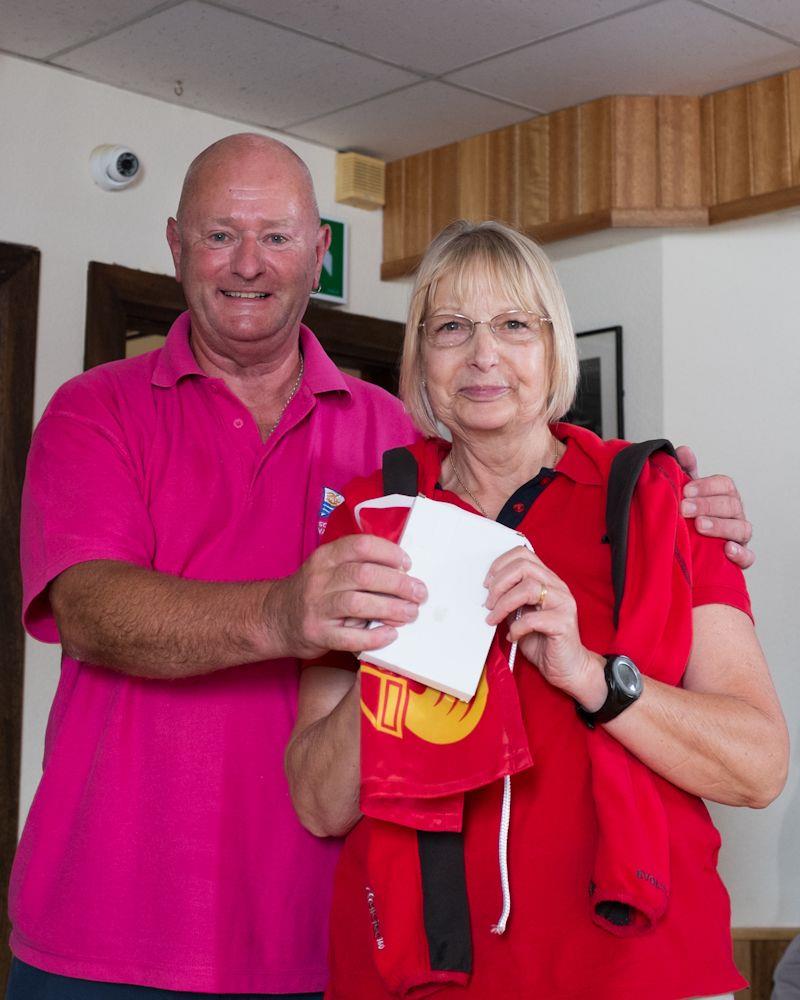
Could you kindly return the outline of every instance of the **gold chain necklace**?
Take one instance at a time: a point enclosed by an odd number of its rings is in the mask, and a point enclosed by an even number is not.
[[[283,415],[299,388],[304,372],[304,359],[301,353],[300,366],[298,374],[293,386],[278,415],[265,438],[269,438],[276,429]]]
[[[478,499],[469,489],[465,484],[459,475],[452,451],[451,450],[450,455],[451,468],[456,480],[461,488],[467,495],[473,503],[476,508],[484,517],[489,518],[488,514]],[[555,468],[559,458],[560,443],[558,439],[554,439],[554,445],[551,468]]]

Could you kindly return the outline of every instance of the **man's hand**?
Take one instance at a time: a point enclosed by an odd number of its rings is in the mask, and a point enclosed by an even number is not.
[[[689,446],[680,446],[676,450],[681,467],[693,480],[684,487],[684,499],[681,505],[681,513],[686,517],[694,517],[698,532],[708,536],[726,539],[725,552],[729,559],[743,569],[750,567],[756,556],[748,546],[752,536],[752,525],[746,519],[742,501],[734,483],[728,476],[718,475],[698,478],[697,458]]]
[[[407,574],[411,562],[399,546],[377,536],[353,535],[323,546],[314,552],[295,574],[272,584],[265,603],[265,616],[269,632],[281,636],[284,654],[309,659],[331,650],[354,652],[383,648],[397,636],[397,627],[414,620],[418,613],[418,607],[428,595],[422,582]],[[371,620],[382,621],[382,625],[368,630],[364,627]]]

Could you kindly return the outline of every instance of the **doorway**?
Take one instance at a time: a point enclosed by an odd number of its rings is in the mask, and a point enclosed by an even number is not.
[[[4,737],[0,743],[0,890],[2,894],[0,958],[0,989],[4,992],[11,958],[7,943],[10,929],[6,908],[9,876],[17,843],[19,807],[23,682],[24,674],[24,633],[21,623],[22,589],[18,560],[20,503],[25,464],[32,430],[40,255],[36,248],[0,242],[0,633],[3,637],[3,655],[0,670],[0,723]]]

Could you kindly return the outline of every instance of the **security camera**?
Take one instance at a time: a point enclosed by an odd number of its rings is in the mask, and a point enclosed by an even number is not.
[[[125,146],[117,145],[102,145],[95,148],[91,154],[90,161],[91,170],[94,182],[104,190],[110,191],[122,189],[130,185],[140,173],[140,161],[134,152]]]

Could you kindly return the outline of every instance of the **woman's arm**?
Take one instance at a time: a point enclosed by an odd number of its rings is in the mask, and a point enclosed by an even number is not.
[[[609,732],[654,771],[688,792],[726,804],[765,807],[779,794],[785,782],[788,763],[788,733],[772,682],[750,619],[742,612],[724,605],[706,605],[693,610],[694,640],[682,688],[676,688],[645,676],[641,698],[607,725]],[[523,614],[509,626],[509,636],[549,682],[593,712],[603,704],[607,691],[604,675],[605,658],[583,646],[579,634],[575,601],[567,586],[532,553],[520,547],[497,559],[487,579],[489,623],[497,624],[519,607]],[[536,609],[546,591],[545,608]]]
[[[358,806],[360,775],[360,681],[358,674],[347,670],[321,666],[304,669],[300,682],[297,720],[285,753],[285,767],[294,808],[303,826],[316,836],[341,836],[348,832],[361,816]]]
[[[785,783],[788,765],[788,732],[768,669],[750,619],[742,612],[724,605],[706,605],[693,610],[694,639],[689,663],[681,689],[644,677],[642,695],[635,704],[605,726],[608,731],[647,766],[682,789],[708,799],[730,805],[764,808],[778,796]],[[599,672],[606,661],[599,656]]]

